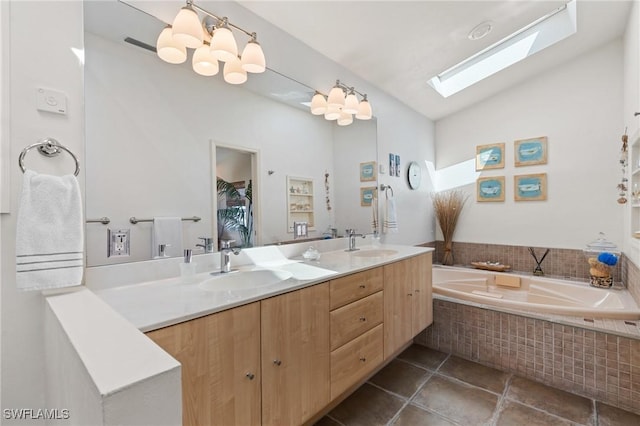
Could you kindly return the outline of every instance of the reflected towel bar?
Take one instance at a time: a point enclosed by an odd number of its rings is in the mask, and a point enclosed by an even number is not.
[[[153,218],[148,218],[142,219],[134,217],[131,217],[129,220],[131,224],[136,224],[140,222],[153,222]],[[182,221],[192,221],[197,222],[201,220],[201,218],[196,216],[192,216],[194,217],[181,218]]]
[[[98,219],[88,219],[87,218],[86,223],[101,223],[105,225],[110,223],[110,218],[106,217],[102,217]]]

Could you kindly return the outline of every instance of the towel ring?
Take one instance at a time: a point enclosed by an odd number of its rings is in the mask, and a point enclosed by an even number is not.
[[[24,163],[24,158],[29,151],[34,148],[38,148],[38,151],[43,155],[47,157],[55,157],[62,151],[67,152],[73,159],[75,163],[75,169],[74,176],[78,176],[80,171],[79,162],[76,156],[69,149],[62,145],[56,140],[52,138],[45,138],[23,149],[19,156],[19,166],[23,173],[26,171]]]

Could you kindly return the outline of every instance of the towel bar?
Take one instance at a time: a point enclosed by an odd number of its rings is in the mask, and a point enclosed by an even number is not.
[[[24,158],[29,151],[34,148],[38,148],[38,151],[43,155],[47,157],[53,157],[58,155],[62,151],[67,152],[73,159],[75,163],[75,170],[74,175],[78,176],[80,169],[78,159],[69,149],[62,145],[56,140],[52,138],[45,138],[23,149],[18,158],[19,165],[23,173],[27,170],[24,165]]]
[[[98,219],[88,219],[87,218],[86,223],[101,223],[105,225],[110,223],[110,218],[108,217],[102,217]]]
[[[133,224],[136,224],[140,222],[153,222],[153,218],[148,218],[142,219],[134,217],[132,217],[128,220]],[[196,216],[191,217],[181,218],[182,221],[192,221],[197,222],[201,220],[201,218]]]

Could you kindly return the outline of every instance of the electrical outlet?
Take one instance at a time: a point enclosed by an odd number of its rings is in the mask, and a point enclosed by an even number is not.
[[[130,256],[130,229],[119,229],[115,230],[107,229],[108,235],[108,252],[107,256],[109,257]]]

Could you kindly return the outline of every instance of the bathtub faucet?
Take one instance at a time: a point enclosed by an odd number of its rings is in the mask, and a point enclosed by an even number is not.
[[[544,260],[548,253],[549,253],[550,249],[546,249],[546,250],[539,261],[534,250],[534,248],[530,247],[528,249],[530,253],[534,259],[536,263],[536,267],[534,269],[533,274],[539,276],[545,275],[541,267],[541,264]]]

